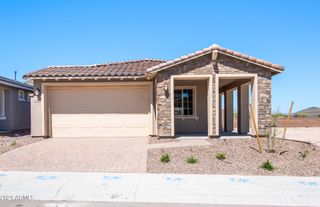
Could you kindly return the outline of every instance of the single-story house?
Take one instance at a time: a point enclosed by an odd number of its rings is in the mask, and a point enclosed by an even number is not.
[[[103,64],[79,66],[52,66],[26,74],[24,78],[34,81],[34,96],[31,102],[31,136],[52,137],[125,137],[143,136],[174,137],[181,135],[205,135],[209,137],[218,137],[225,131],[236,131],[242,134],[255,134],[254,128],[249,126],[254,122],[249,120],[249,103],[251,103],[259,133],[264,136],[266,126],[271,116],[271,77],[282,72],[284,67],[231,50],[215,45],[169,61],[150,59],[136,60]],[[237,112],[238,126],[234,126],[234,105],[237,105]],[[236,89],[238,93],[233,93]]]
[[[8,131],[24,129],[30,129],[30,98],[29,94],[33,93],[33,86],[14,80],[10,79],[0,76],[0,131]]]

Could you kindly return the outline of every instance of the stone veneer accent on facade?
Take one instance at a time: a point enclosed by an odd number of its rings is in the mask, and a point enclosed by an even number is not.
[[[161,137],[171,136],[171,111],[170,87],[171,75],[212,75],[212,88],[213,86],[212,95],[212,100],[213,105],[212,116],[212,135],[216,136],[216,110],[215,105],[216,101],[215,91],[216,93],[215,84],[215,74],[258,74],[258,122],[259,134],[264,135],[266,126],[268,121],[271,117],[271,70],[221,54],[219,54],[216,62],[211,61],[212,53],[202,56],[192,60],[179,64],[158,72],[156,79],[156,96],[157,119],[158,135]],[[165,95],[164,86],[165,82],[169,88],[169,93]]]

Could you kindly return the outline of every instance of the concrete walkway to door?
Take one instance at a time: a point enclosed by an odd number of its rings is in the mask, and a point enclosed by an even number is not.
[[[16,149],[0,155],[0,170],[7,171],[54,171],[97,172],[135,172],[137,173],[146,171],[147,155],[147,138],[51,138],[53,139],[48,139]]]

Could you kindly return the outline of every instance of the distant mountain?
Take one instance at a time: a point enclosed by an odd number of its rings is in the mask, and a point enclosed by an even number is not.
[[[320,117],[320,108],[318,107],[310,107],[305,109],[304,109],[293,114],[293,116],[304,116],[308,117],[312,116],[316,116]]]

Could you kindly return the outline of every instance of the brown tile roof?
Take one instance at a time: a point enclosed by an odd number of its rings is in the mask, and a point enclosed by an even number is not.
[[[149,68],[164,62],[166,62],[162,60],[150,59],[144,59],[142,60],[133,60],[122,62],[117,62],[105,64],[90,65],[84,66],[50,66],[46,68],[26,74],[23,76],[27,78],[30,77],[92,77],[115,76],[142,76],[147,74],[147,68]]]
[[[122,62],[117,62],[105,64],[90,65],[84,66],[52,66],[36,71],[29,73],[24,76],[26,78],[30,78],[45,77],[49,78],[70,77],[106,77],[126,76],[130,77],[135,76],[143,76],[149,73],[153,73],[183,62],[202,55],[208,54],[212,52],[216,52],[231,56],[245,61],[265,67],[274,71],[276,74],[283,71],[285,67],[269,62],[232,50],[214,44],[209,47],[203,49],[180,57],[173,60],[167,61],[152,59],[134,60]]]
[[[215,51],[235,57],[252,63],[267,67],[272,70],[274,70],[278,72],[284,71],[284,67],[280,65],[274,64],[270,62],[247,55],[236,51],[221,47],[221,46],[214,44],[208,47],[194,52],[166,62],[156,65],[152,67],[147,70],[148,72],[152,72],[164,69],[176,64],[186,61],[195,57],[210,53],[214,51]]]

